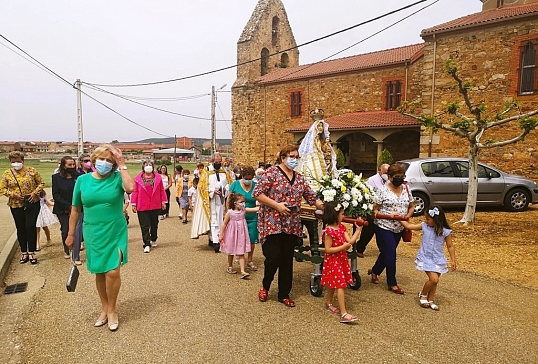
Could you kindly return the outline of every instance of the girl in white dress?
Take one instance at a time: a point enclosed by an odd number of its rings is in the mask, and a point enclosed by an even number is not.
[[[424,308],[430,308],[436,311],[440,310],[438,305],[434,303],[434,298],[437,288],[440,276],[448,272],[448,263],[444,253],[444,247],[445,243],[450,256],[450,265],[452,270],[456,270],[456,263],[455,250],[451,235],[452,231],[441,208],[437,206],[433,206],[426,212],[426,221],[419,224],[411,224],[405,221],[400,222],[405,228],[413,230],[423,230],[423,236],[419,251],[416,256],[415,265],[417,270],[423,271],[428,275],[428,280],[418,294],[420,306]]]
[[[52,207],[54,204],[46,197],[46,193],[43,189],[40,194],[40,211],[36,222],[37,238],[36,251],[40,251],[40,231],[42,227],[45,233],[47,240],[47,245],[52,244],[50,232],[48,226],[52,225],[58,222],[57,218],[52,212],[48,206]]]

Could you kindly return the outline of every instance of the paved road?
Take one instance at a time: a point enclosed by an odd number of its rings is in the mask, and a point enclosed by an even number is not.
[[[402,258],[398,263],[399,283],[409,292],[402,296],[389,293],[383,285],[370,284],[365,273],[375,260],[375,248],[371,247],[359,264],[364,284],[359,291],[346,291],[348,310],[360,316],[357,325],[341,325],[336,318],[323,310],[323,299],[311,296],[308,289],[310,263],[296,263],[293,296],[297,304],[297,308],[287,308],[276,301],[276,289],[271,290],[268,302],[262,303],[257,300],[257,292],[261,284],[261,272],[253,273],[248,281],[225,273],[226,257],[207,249],[205,239],[195,240],[188,239],[190,225],[183,226],[177,217],[166,219],[160,223],[158,247],[149,254],[143,254],[137,220],[134,216],[129,231],[129,262],[122,270],[122,287],[119,300],[120,328],[114,333],[92,326],[101,310],[92,276],[82,267],[77,293],[67,293],[64,287],[70,264],[62,256],[58,226],[53,228],[54,245],[45,248],[39,255],[39,265],[18,265],[18,253],[13,262],[5,283],[29,282],[28,292],[0,297],[0,363],[7,363],[227,363],[247,362],[258,363],[307,363],[312,362],[345,363],[369,362],[374,363],[538,363],[538,291],[521,288],[464,272],[454,272],[442,277],[437,300],[442,311],[419,308],[416,295],[426,276],[415,270],[411,260]],[[4,205],[0,207],[0,221],[10,218],[9,211]],[[263,267],[263,258],[257,249],[254,262]],[[11,231],[1,231],[2,240]],[[177,214],[177,205],[171,211]]]

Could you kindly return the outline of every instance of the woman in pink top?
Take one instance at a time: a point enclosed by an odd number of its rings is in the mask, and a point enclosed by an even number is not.
[[[142,234],[144,253],[149,253],[152,247],[156,247],[158,222],[159,222],[159,216],[166,207],[167,199],[161,176],[154,171],[154,162],[149,160],[143,163],[142,168],[142,172],[135,177],[135,187],[131,197],[132,213],[137,213]]]

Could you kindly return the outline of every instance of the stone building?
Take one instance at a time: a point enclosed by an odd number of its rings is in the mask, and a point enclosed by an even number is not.
[[[473,80],[472,98],[488,103],[488,111],[500,110],[507,102],[518,101],[523,111],[538,107],[538,88],[535,55],[538,44],[538,0],[499,1],[490,9],[493,0],[483,0],[485,10],[422,31],[423,43],[306,65],[299,65],[296,43],[281,0],[260,0],[237,45],[238,61],[237,79],[232,89],[233,156],[235,161],[255,165],[260,161],[273,162],[281,147],[290,142],[299,142],[310,126],[309,111],[315,108],[323,108],[331,131],[331,142],[349,154],[351,168],[366,174],[374,172],[379,153],[386,147],[396,159],[433,155],[467,156],[466,141],[443,131],[433,135],[412,119],[393,110],[404,101],[422,98],[422,112],[428,114],[441,112],[448,101],[461,100],[451,77],[443,72],[444,61],[451,58],[460,66],[462,78]],[[535,165],[537,136],[532,132],[525,141],[505,147],[482,151],[480,159],[506,170],[538,179]],[[499,141],[519,135],[517,124],[511,124],[490,137]]]

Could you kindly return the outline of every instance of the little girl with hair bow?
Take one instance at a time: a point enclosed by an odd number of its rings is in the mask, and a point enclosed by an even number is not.
[[[439,206],[434,206],[426,212],[426,221],[419,224],[411,224],[405,221],[400,222],[406,228],[412,230],[423,230],[423,235],[419,251],[416,256],[415,265],[418,270],[425,271],[428,277],[428,281],[424,285],[421,292],[418,293],[419,302],[421,307],[428,308],[438,311],[440,307],[434,303],[434,298],[439,280],[441,274],[448,272],[448,264],[444,252],[444,244],[446,243],[450,256],[452,270],[456,270],[456,265],[455,248],[452,241],[451,233],[452,231],[446,219],[445,214]]]

